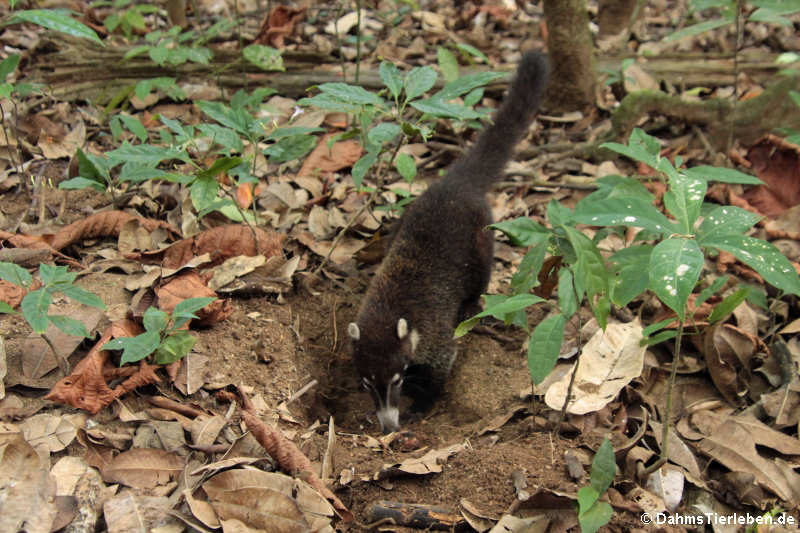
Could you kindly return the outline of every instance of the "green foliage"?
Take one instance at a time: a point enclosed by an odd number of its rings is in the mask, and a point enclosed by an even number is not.
[[[103,43],[92,29],[85,25],[71,18],[72,11],[64,9],[34,9],[14,12],[4,25],[14,24],[24,22],[33,23],[51,30],[77,37],[91,40],[103,46]]]
[[[184,31],[177,25],[166,31],[157,30],[147,33],[144,38],[147,44],[134,47],[122,57],[126,60],[147,53],[151,60],[159,66],[175,66],[190,62],[204,64],[208,64],[213,56],[210,49],[197,43],[188,44],[191,40],[198,41],[198,33],[192,30]]]
[[[433,89],[439,74],[430,66],[416,67],[403,74],[393,63],[383,61],[379,67],[379,74],[385,89],[378,93],[373,93],[359,86],[342,83],[325,83],[318,86],[319,94],[300,100],[300,104],[353,115],[354,119],[352,128],[348,135],[358,137],[365,149],[364,155],[353,165],[352,174],[355,184],[360,187],[367,172],[384,159],[394,163],[405,180],[410,181],[417,174],[413,159],[405,155],[402,161],[393,160],[399,147],[413,137],[418,135],[427,140],[433,130],[437,118],[465,121],[484,117],[485,113],[477,111],[472,107],[482,98],[482,87],[503,75],[491,72],[458,76],[457,60],[449,50],[440,47],[438,54],[440,68],[447,83],[441,90],[426,99],[424,95]]]
[[[616,464],[613,449],[610,442],[606,436],[597,451],[593,460],[590,478],[590,485],[581,487],[578,492],[578,519],[582,533],[595,533],[599,528],[608,523],[611,518],[613,511],[612,507],[606,502],[600,501],[600,497],[610,486],[613,481],[616,470]]]
[[[54,295],[61,294],[81,304],[104,309],[105,305],[98,296],[73,284],[78,274],[69,272],[66,266],[53,266],[46,264],[40,264],[39,271],[42,287],[28,292],[23,299],[20,306],[24,317],[34,332],[41,335],[45,332],[50,324],[69,335],[86,337],[90,336],[82,322],[67,316],[49,314],[49,308],[53,300]],[[30,288],[32,284],[33,279],[29,272],[15,264],[6,262],[0,262],[0,279],[21,287]],[[0,306],[0,313],[15,313],[7,303]]]
[[[265,45],[254,44],[248,46],[243,49],[243,57],[249,62],[266,71],[285,71],[282,55],[279,50]]]
[[[91,4],[92,8],[101,7],[112,7],[111,13],[104,19],[103,24],[110,33],[120,30],[126,38],[130,38],[135,30],[142,32],[148,30],[144,19],[144,15],[158,12],[158,7],[150,4],[133,4],[132,0],[99,0]]]
[[[690,5],[690,13],[695,13],[709,9],[716,9],[720,17],[687,26],[667,36],[663,42],[672,42],[698,35],[707,31],[734,23],[736,14],[739,4],[736,0],[691,0]],[[792,0],[787,1],[781,0],[752,0],[748,3],[756,8],[745,18],[745,22],[752,22],[776,24],[790,27],[792,22],[789,16],[800,11],[800,2]]]
[[[153,307],[148,308],[143,315],[143,323],[145,332],[135,337],[126,337],[114,339],[106,343],[101,349],[108,350],[122,350],[120,365],[139,361],[151,355],[155,364],[169,364],[182,358],[189,352],[196,342],[196,338],[187,331],[180,329],[190,320],[197,317],[195,313],[217,299],[212,297],[186,299],[180,302],[170,314]]]
[[[682,320],[686,320],[689,297],[696,290],[707,256],[727,251],[758,272],[765,281],[785,293],[800,295],[800,279],[786,257],[771,243],[745,235],[761,217],[736,207],[704,204],[705,192],[710,181],[734,183],[761,183],[754,178],[733,170],[710,167],[679,169],[661,155],[658,140],[637,129],[632,132],[628,144],[607,143],[602,146],[655,168],[669,186],[664,198],[665,214],[654,207],[654,196],[635,179],[611,176],[597,180],[598,189],[580,201],[573,211],[552,200],[546,209],[548,228],[526,217],[491,225],[507,235],[513,244],[529,248],[511,282],[511,295],[496,296],[491,308],[459,324],[455,335],[463,335],[485,315],[498,316],[497,310],[508,302],[513,306],[515,322],[528,329],[523,309],[532,289],[539,285],[538,276],[544,262],[545,252],[562,257],[563,265],[558,272],[558,313],[553,314],[537,326],[529,340],[529,369],[534,383],[540,383],[552,369],[559,354],[564,324],[582,302],[588,303],[601,327],[605,327],[611,304],[623,307],[647,290],[651,291]],[[595,244],[608,231],[598,231],[594,241],[575,228],[577,223],[610,228],[625,227],[639,229],[635,239],[638,243],[618,251],[605,259]],[[715,321],[723,319],[744,301],[762,293],[750,287],[741,287],[718,303],[711,317]],[[672,320],[646,329],[647,343],[659,342],[675,336],[675,331],[662,331]],[[724,288],[727,278],[720,278],[699,293],[696,306]]]

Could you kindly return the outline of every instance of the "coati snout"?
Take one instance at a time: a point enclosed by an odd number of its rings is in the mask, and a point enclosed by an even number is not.
[[[361,334],[358,326],[354,321],[348,325],[348,334],[353,344],[353,351],[357,367],[359,361],[367,361],[374,357],[360,352],[369,349],[379,349],[383,351],[383,357],[387,364],[377,368],[358,367],[362,385],[370,394],[374,402],[377,416],[381,429],[385,433],[399,430],[400,396],[405,378],[405,374],[412,359],[420,337],[415,329],[409,332],[407,321],[403,318],[397,320],[396,331],[396,342],[388,342],[382,347],[375,347],[371,348],[365,343],[361,343]]]
[[[480,296],[488,286],[493,260],[493,234],[487,227],[492,221],[490,208],[485,196],[492,184],[498,179],[516,144],[526,133],[535,116],[547,79],[548,65],[544,55],[529,53],[523,56],[510,90],[491,125],[485,129],[473,147],[453,163],[445,176],[435,182],[406,209],[395,230],[385,257],[362,301],[356,321],[348,325],[348,333],[352,341],[353,359],[363,383],[373,396],[382,431],[399,430],[400,409],[399,398],[401,390],[412,395],[417,408],[427,409],[443,390],[455,357],[454,329],[466,310],[478,309]]]

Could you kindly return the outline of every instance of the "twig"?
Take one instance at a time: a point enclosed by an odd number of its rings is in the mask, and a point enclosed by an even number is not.
[[[301,397],[312,388],[318,384],[318,380],[314,379],[308,383],[289,397],[285,403],[287,405],[295,401]]]

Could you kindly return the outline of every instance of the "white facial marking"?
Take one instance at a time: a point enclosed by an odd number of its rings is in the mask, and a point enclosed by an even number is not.
[[[399,318],[397,325],[397,334],[399,339],[404,339],[408,333],[408,326],[406,320],[403,318]]]
[[[360,331],[357,324],[354,322],[352,322],[348,324],[348,334],[352,340],[359,340],[360,336]]]
[[[412,353],[416,351],[417,345],[418,347],[420,337],[419,333],[416,329],[412,329],[411,332],[410,341],[411,343]]]

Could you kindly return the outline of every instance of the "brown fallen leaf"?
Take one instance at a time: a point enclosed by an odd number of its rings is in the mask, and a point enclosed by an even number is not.
[[[282,245],[285,235],[255,227],[251,229],[247,225],[231,224],[214,228],[201,232],[193,237],[181,240],[162,250],[138,254],[129,254],[128,259],[138,259],[148,263],[159,263],[163,268],[177,269],[186,264],[196,256],[206,253],[210,254],[211,262],[208,266],[218,265],[229,258],[241,255],[253,256],[260,254],[267,258],[282,254]]]
[[[137,368],[133,366],[117,368],[109,360],[109,353],[100,347],[113,338],[137,336],[142,330],[135,322],[125,319],[111,324],[106,330],[99,341],[95,344],[85,358],[78,363],[70,375],[58,381],[45,398],[52,401],[68,404],[94,414],[117,398],[140,386],[155,382],[160,382],[160,378],[154,373],[156,368],[142,360]],[[127,375],[127,379],[112,390],[106,381]]]
[[[169,313],[182,301],[189,298],[216,296],[216,292],[207,286],[209,276],[201,277],[197,272],[191,271],[173,278],[164,285],[155,289],[158,300],[158,308]],[[199,318],[199,324],[209,325],[226,320],[233,312],[232,302],[226,299],[218,299],[195,313]]]
[[[27,294],[27,290],[23,287],[11,283],[5,280],[0,280],[0,301],[7,303],[13,308],[17,308],[26,294]]]
[[[311,176],[319,173],[323,174],[333,172],[350,167],[363,156],[363,149],[360,143],[355,140],[345,140],[336,142],[329,148],[329,139],[337,134],[330,133],[323,136],[317,145],[306,158],[298,173],[298,177],[302,177]]]
[[[133,219],[137,219],[143,228],[151,232],[158,228],[163,228],[175,235],[179,235],[179,231],[166,222],[140,217],[121,211],[104,211],[92,215],[61,228],[55,235],[43,236],[53,249],[60,250],[82,239],[89,239],[104,236],[118,236],[124,224]]]
[[[312,463],[297,447],[293,442],[288,439],[278,430],[267,425],[254,414],[252,403],[241,391],[239,397],[242,403],[242,418],[249,430],[272,458],[276,460],[283,470],[299,475],[303,475],[306,482],[332,503],[336,511],[343,520],[348,522],[353,520],[354,516],[341,501],[322,481],[316,474]]]
[[[785,210],[800,203],[800,147],[792,144],[779,137],[770,134],[761,139],[748,151],[747,156],[758,178],[762,180],[764,184],[749,189],[743,194],[744,198],[762,214],[770,216],[778,215]]]
[[[120,483],[127,486],[140,489],[152,489],[159,485],[163,485],[177,478],[184,468],[184,460],[176,454],[159,449],[145,448],[133,448],[116,456],[101,472],[103,480],[107,483]]]
[[[254,42],[260,44],[281,48],[283,47],[285,38],[293,33],[295,26],[304,16],[306,8],[296,8],[280,5],[272,9],[268,16],[265,20]]]

